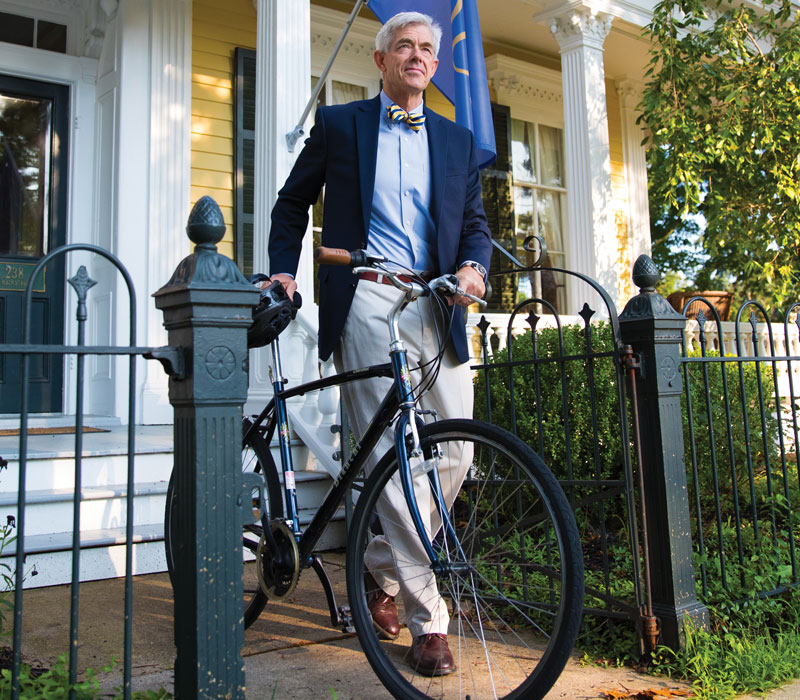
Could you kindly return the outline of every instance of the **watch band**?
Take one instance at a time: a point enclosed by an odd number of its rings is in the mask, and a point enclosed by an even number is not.
[[[487,271],[485,267],[479,263],[471,260],[467,260],[462,263],[460,267],[471,267],[477,271],[482,277],[486,282],[487,276]]]

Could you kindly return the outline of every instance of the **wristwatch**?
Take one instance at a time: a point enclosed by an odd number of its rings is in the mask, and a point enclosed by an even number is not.
[[[471,260],[467,260],[462,263],[459,269],[465,267],[470,267],[476,270],[482,277],[485,283],[487,279],[487,272],[485,267],[479,263]]]

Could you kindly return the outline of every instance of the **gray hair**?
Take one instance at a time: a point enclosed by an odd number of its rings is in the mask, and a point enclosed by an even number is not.
[[[400,30],[410,25],[420,24],[427,26],[433,35],[434,53],[438,57],[442,34],[442,28],[431,16],[417,12],[401,12],[390,18],[381,28],[377,34],[375,42],[377,50],[382,53],[388,53],[390,49],[396,33]]]

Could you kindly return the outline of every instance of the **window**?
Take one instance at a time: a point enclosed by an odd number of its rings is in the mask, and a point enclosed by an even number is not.
[[[545,240],[547,254],[542,262],[544,266],[565,268],[564,239],[564,222],[565,202],[563,144],[562,130],[511,118],[511,150],[515,230],[517,238],[517,250],[521,252],[524,239],[532,234]],[[517,301],[533,297],[543,299],[554,307],[556,311],[563,313],[566,307],[565,284],[562,274],[544,271],[531,273],[524,277],[520,276],[517,283]],[[542,312],[547,313],[553,311],[543,304]]]
[[[565,267],[564,249],[566,198],[564,182],[563,134],[560,129],[512,118],[509,107],[493,104],[492,108],[497,148],[497,161],[482,173],[483,202],[494,240],[524,265],[535,264],[537,255],[522,248],[526,238],[533,235],[543,238],[548,252],[541,264],[550,267]],[[531,298],[541,299],[548,303],[537,305],[537,313],[564,312],[566,305],[564,275],[547,271],[535,271],[530,273],[491,277],[493,291],[488,310],[508,313],[521,301]],[[492,261],[492,272],[499,272],[513,267],[507,257],[494,250]]]
[[[15,44],[63,53],[66,53],[67,43],[67,26],[60,24],[9,13],[0,12],[0,41]]]

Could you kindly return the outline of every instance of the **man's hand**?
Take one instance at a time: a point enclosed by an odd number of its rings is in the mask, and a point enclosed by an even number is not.
[[[270,280],[263,282],[260,288],[265,288],[275,281],[279,281],[283,287],[290,299],[293,299],[297,286],[296,281],[289,275],[282,273],[278,273],[271,276]]]
[[[479,298],[482,298],[485,292],[485,286],[482,275],[474,268],[470,266],[463,266],[455,273],[458,280],[458,285],[461,290]],[[468,306],[475,302],[466,297],[460,296],[455,297],[455,302],[462,306]],[[448,303],[452,304],[453,300],[448,298]]]

